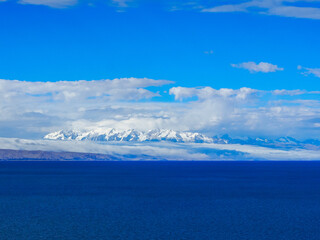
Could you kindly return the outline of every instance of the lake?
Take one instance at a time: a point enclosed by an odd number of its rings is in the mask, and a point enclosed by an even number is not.
[[[261,240],[265,239],[276,240],[309,240],[320,240],[320,162],[163,162],[0,162],[0,240],[22,240],[55,239],[59,240],[126,239],[148,240],[157,239],[179,239],[220,240],[232,239]]]

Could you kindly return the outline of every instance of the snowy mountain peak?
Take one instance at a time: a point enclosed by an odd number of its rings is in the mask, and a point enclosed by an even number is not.
[[[184,143],[204,143],[227,144],[252,145],[266,147],[272,147],[283,148],[294,147],[301,148],[305,147],[312,148],[312,146],[320,147],[320,141],[313,139],[299,141],[291,137],[283,137],[275,139],[257,138],[252,138],[248,137],[243,139],[233,139],[227,135],[211,137],[208,137],[200,133],[192,132],[176,131],[168,129],[157,129],[145,131],[141,131],[133,129],[119,130],[112,128],[96,128],[98,129],[84,131],[74,130],[63,130],[47,134],[43,139],[54,140],[64,140],[87,141],[107,142],[111,141],[124,142],[158,142],[162,141]]]
[[[95,141],[125,141],[134,142],[157,141],[185,142],[209,143],[213,143],[213,139],[199,133],[177,131],[166,129],[160,129],[145,131],[140,131],[132,129],[124,130],[123,131],[110,128],[105,129],[97,129],[86,131],[63,130],[47,134],[44,138],[52,140],[73,140],[82,141],[86,140]]]

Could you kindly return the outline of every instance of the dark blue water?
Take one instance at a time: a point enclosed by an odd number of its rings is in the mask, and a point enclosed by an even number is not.
[[[309,240],[320,240],[320,162],[0,162],[0,240],[24,240],[53,239],[62,240],[75,239],[79,240],[106,239],[135,239],[139,240],[164,239],[178,239],[221,240],[234,239],[259,240],[268,239],[277,240],[286,239]]]

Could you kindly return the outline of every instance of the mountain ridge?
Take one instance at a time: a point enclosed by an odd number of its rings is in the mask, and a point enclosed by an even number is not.
[[[209,137],[203,134],[197,132],[177,131],[166,129],[157,129],[145,131],[141,131],[133,129],[121,130],[117,130],[113,128],[108,128],[104,129],[100,128],[99,129],[87,130],[62,130],[50,133],[44,136],[44,139],[49,140],[66,140],[87,141],[108,142],[112,141],[119,142],[158,142],[162,141],[182,143],[205,143],[228,144],[254,145],[258,146],[287,148],[288,147],[303,147],[312,148],[312,146],[320,146],[320,140],[314,139],[309,139],[301,141],[289,136],[277,138],[278,139],[258,138],[252,138],[248,137],[240,139],[238,138],[232,138],[227,135]]]
[[[107,129],[97,129],[86,131],[62,130],[55,132],[47,134],[43,139],[54,140],[73,140],[82,141],[86,140],[95,141],[121,141],[136,142],[159,141],[184,142],[207,143],[212,143],[214,139],[199,133],[189,132],[176,131],[167,129],[158,129],[146,131],[139,131],[134,129],[122,130],[117,130],[113,128],[109,128]]]

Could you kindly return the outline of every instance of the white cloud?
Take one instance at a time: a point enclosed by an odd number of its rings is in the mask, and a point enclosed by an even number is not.
[[[200,152],[193,151],[190,149],[181,147],[181,146],[168,143],[152,143],[148,144],[130,143],[115,143],[101,144],[93,142],[64,141],[62,145],[60,141],[38,140],[19,139],[9,138],[0,138],[0,144],[2,149],[25,150],[60,151],[90,153],[94,153],[105,154],[122,157],[124,155],[135,155],[138,157],[133,157],[132,160],[150,160],[154,159],[163,160],[210,160],[207,155]]]
[[[19,0],[18,3],[23,4],[42,5],[48,6],[54,8],[64,8],[73,6],[77,4],[78,2],[78,0]],[[129,3],[133,1],[131,0],[110,0],[113,6],[123,9],[129,7]],[[5,0],[0,0],[0,2],[3,1],[7,1]]]
[[[244,87],[236,90],[232,89],[224,88],[219,89],[219,90],[211,88],[212,87],[194,88],[178,87],[174,87],[170,89],[169,94],[175,96],[175,100],[181,100],[189,98],[196,97],[200,99],[206,99],[215,97],[230,98],[234,98],[239,100],[248,98],[249,96],[259,92],[256,90]]]
[[[252,73],[260,72],[267,73],[279,71],[283,71],[285,69],[280,67],[279,67],[276,65],[269,63],[265,62],[261,62],[258,64],[254,62],[243,62],[245,63],[235,64],[231,64],[232,67],[237,68],[241,68],[249,70]]]
[[[40,82],[32,82],[13,80],[0,80],[0,91],[5,99],[10,99],[20,97],[27,98],[25,97],[44,98],[54,101],[68,101],[91,98],[103,98],[111,100],[123,99],[130,100],[136,100],[158,96],[160,95],[144,88],[154,86],[160,86],[173,83],[172,81],[162,80],[155,80],[144,78],[120,78],[122,79],[106,80],[99,80],[87,81],[83,80],[77,81]]]
[[[317,92],[309,92],[302,90],[284,90],[264,91],[247,88],[235,89],[224,89],[216,90],[210,87],[194,88],[175,87],[170,89],[170,94],[174,95],[176,100],[190,99],[192,102],[187,102],[188,110],[184,112],[178,121],[181,126],[189,126],[188,130],[193,129],[205,132],[208,136],[218,134],[229,133],[240,136],[252,135],[257,136],[284,136],[288,135],[304,137],[318,137],[310,123],[317,120],[317,116],[320,112],[319,105],[319,101],[299,101],[295,99],[304,94],[320,94]],[[285,102],[281,101],[274,101],[285,95],[293,96],[294,100]]]
[[[265,137],[290,136],[304,138],[319,137],[320,129],[314,125],[319,123],[320,104],[316,97],[312,95],[308,101],[299,98],[303,94],[317,94],[317,92],[309,92],[302,90],[285,90],[263,91],[244,87],[239,89],[215,89],[211,87],[188,88],[184,87],[172,87],[168,92],[178,101],[152,101],[147,99],[160,95],[155,88],[172,82],[164,80],[126,78],[112,80],[86,81],[34,82],[0,80],[0,137],[41,138],[49,132],[66,129],[110,128],[123,129],[133,128],[139,130],[147,130],[161,128],[185,131],[196,131],[211,136],[228,133],[233,136],[261,136]],[[290,95],[290,100],[283,96]],[[149,90],[152,85],[153,91]]]
[[[244,4],[236,4],[234,5],[226,5],[218,6],[213,8],[203,9],[202,12],[246,12],[246,5]]]
[[[305,75],[309,75],[311,74],[315,76],[320,78],[320,68],[309,68],[303,67],[299,65],[298,68],[298,70],[305,70],[301,73]]]
[[[285,6],[281,6],[279,7],[275,7],[268,10],[267,14],[274,15],[282,16],[287,17],[303,18],[316,19],[320,19],[320,8],[304,7]]]
[[[307,91],[296,89],[298,90],[288,90],[282,89],[280,90],[274,90],[272,93],[275,95],[286,95],[293,96],[305,94],[309,93]]]
[[[128,9],[127,8],[134,6],[132,5],[136,3],[136,1],[134,0],[111,0],[111,6],[115,7],[117,12],[124,12]]]
[[[117,110],[116,104],[124,104],[125,108],[129,108],[134,112],[134,107],[130,108],[129,101],[133,104],[138,100],[147,99],[157,96],[160,96],[159,93],[148,90],[147,87],[156,87],[172,83],[171,81],[146,79],[128,78],[121,79],[90,81],[70,81],[48,82],[31,82],[12,80],[0,80],[0,129],[3,134],[14,134],[18,133],[24,136],[33,133],[41,134],[51,128],[68,126],[76,120],[94,117],[97,121],[105,119],[112,119],[117,118],[119,114],[125,115],[127,110]],[[135,107],[139,108],[139,103]]]
[[[282,16],[285,17],[303,18],[312,19],[320,19],[320,8],[314,5],[314,7],[306,6],[301,6],[301,3],[315,3],[320,2],[319,0],[251,0],[242,3],[234,4],[222,5],[218,5],[214,7],[206,7],[202,9],[202,12],[211,12],[215,13],[220,12],[253,12],[261,14]],[[299,6],[295,6],[294,4],[299,2],[300,4]]]
[[[132,1],[133,0],[111,0],[113,4],[117,6],[117,7],[124,8],[129,7],[128,3]]]
[[[231,144],[177,143],[168,143],[164,142],[152,143],[114,143],[100,144],[96,142],[62,141],[36,140],[6,138],[0,138],[0,145],[2,149],[23,150],[61,151],[74,152],[107,154],[115,156],[120,158],[124,155],[134,156],[130,160],[181,160],[185,161],[210,160],[263,160],[319,160],[320,149],[316,149],[312,150],[298,149],[283,150],[264,147],[245,145]]]
[[[208,50],[210,51],[204,51],[205,54],[211,55],[215,52],[212,50]]]
[[[42,5],[48,6],[54,8],[64,8],[76,5],[78,2],[78,0],[20,0],[19,3],[22,4]]]

